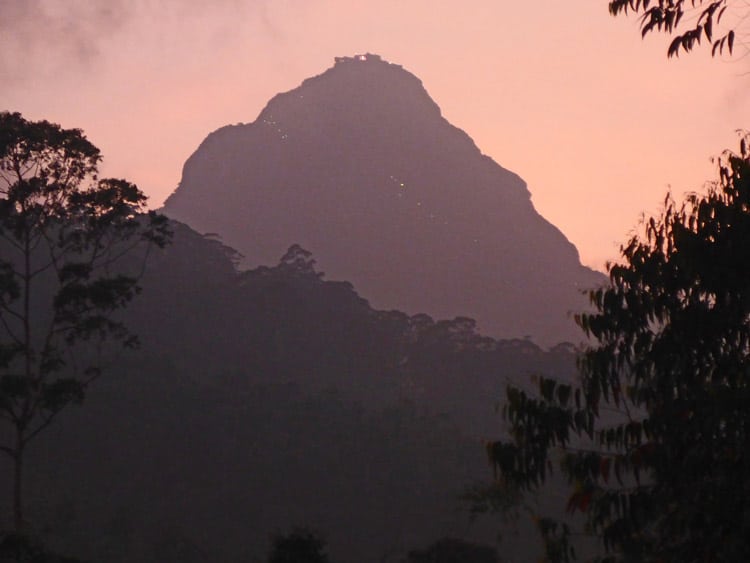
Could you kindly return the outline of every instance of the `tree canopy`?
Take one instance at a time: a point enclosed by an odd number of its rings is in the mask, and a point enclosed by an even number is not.
[[[741,2],[727,0],[609,0],[609,10],[612,15],[626,14],[630,11],[640,15],[641,31],[643,37],[652,32],[664,33],[672,37],[668,50],[668,57],[678,56],[680,51],[691,52],[705,38],[705,44],[711,46],[711,56],[723,53],[725,49],[732,55],[734,48],[736,33],[734,29],[721,27],[722,21],[728,10],[738,16]]]
[[[737,153],[726,152],[718,161],[718,179],[709,185],[706,195],[692,194],[679,206],[668,195],[663,213],[644,222],[643,231],[622,248],[623,262],[609,265],[609,285],[590,293],[595,312],[578,317],[579,326],[596,342],[579,359],[581,380],[579,388],[540,377],[537,394],[510,387],[505,414],[511,429],[511,440],[491,444],[488,451],[504,482],[532,491],[544,482],[556,461],[572,487],[567,510],[585,514],[587,527],[604,541],[608,561],[744,561],[750,559],[750,342],[750,152],[745,136]],[[541,518],[540,525],[548,540],[548,557],[554,561],[569,561],[576,556],[566,528]]]
[[[325,541],[316,533],[304,528],[300,528],[293,531],[286,535],[276,537],[273,542],[273,547],[268,559],[269,563],[327,563],[330,561],[325,551]]]
[[[497,550],[491,546],[476,544],[464,540],[447,537],[435,542],[425,549],[419,550],[413,550],[408,553],[406,563],[462,563],[466,562],[477,563],[499,563]]]

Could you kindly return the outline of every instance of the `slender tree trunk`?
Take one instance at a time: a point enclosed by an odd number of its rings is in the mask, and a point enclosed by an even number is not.
[[[25,446],[24,439],[24,432],[26,425],[24,418],[28,416],[30,408],[30,397],[27,395],[23,409],[22,419],[16,421],[16,443],[14,451],[13,500],[13,520],[14,530],[18,533],[22,532],[24,520],[23,515],[23,459]],[[31,245],[30,234],[27,228],[24,238],[24,262],[23,285],[23,315],[25,375],[28,386],[32,383],[32,347],[30,310],[31,298]]]
[[[24,526],[22,493],[23,479],[23,463],[24,449],[22,443],[21,431],[17,431],[17,442],[13,459],[14,472],[13,475],[13,524],[15,532],[21,532]]]

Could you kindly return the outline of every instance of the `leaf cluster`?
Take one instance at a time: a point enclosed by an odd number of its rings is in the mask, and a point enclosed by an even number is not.
[[[576,388],[540,377],[535,393],[509,387],[504,415],[511,427],[511,441],[490,444],[488,454],[499,475],[527,491],[540,487],[556,462],[571,486],[567,511],[584,513],[587,529],[601,539],[611,561],[738,561],[750,558],[750,478],[750,278],[750,153],[744,136],[738,153],[725,152],[717,161],[719,180],[709,185],[705,195],[691,194],[680,207],[668,195],[662,214],[644,221],[643,231],[622,248],[623,263],[609,265],[609,285],[589,293],[596,312],[578,316],[579,326],[597,343],[579,356],[580,386]],[[555,561],[569,561],[572,552],[567,551]]]
[[[626,14],[631,11],[640,15],[641,32],[643,37],[654,31],[674,36],[668,48],[668,57],[678,56],[681,51],[690,52],[705,39],[711,47],[712,56],[723,53],[725,48],[732,55],[735,41],[735,32],[732,28],[717,37],[714,32],[715,26],[720,25],[723,17],[730,4],[729,0],[668,0],[610,0],[608,9],[612,15]],[[678,33],[685,16],[693,11],[692,26]]]

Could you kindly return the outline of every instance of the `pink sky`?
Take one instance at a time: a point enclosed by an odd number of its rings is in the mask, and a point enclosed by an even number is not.
[[[750,128],[750,62],[743,44],[732,59],[711,59],[707,51],[667,61],[667,38],[654,36],[641,41],[636,18],[610,18],[606,0],[472,1],[381,0],[377,2],[349,0],[224,0],[211,3],[171,0],[0,0],[0,38],[0,108],[22,112],[28,119],[49,119],[65,126],[82,128],[104,154],[103,174],[133,180],[151,196],[152,206],[158,207],[179,182],[183,163],[208,133],[228,123],[251,122],[274,94],[294,88],[304,79],[331,67],[334,57],[372,51],[418,75],[449,121],[469,134],[483,152],[527,180],[536,209],[559,228],[578,247],[583,263],[601,269],[636,225],[641,214],[656,212],[669,185],[677,197],[700,188],[714,173],[709,157],[736,145],[736,128]]]

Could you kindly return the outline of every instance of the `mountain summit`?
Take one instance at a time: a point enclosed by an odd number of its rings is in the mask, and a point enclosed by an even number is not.
[[[241,251],[249,265],[273,264],[293,242],[311,251],[328,278],[349,280],[376,307],[448,318],[465,315],[476,319],[482,332],[498,337],[530,336],[543,343],[582,339],[569,314],[583,309],[586,303],[581,290],[600,284],[603,276],[581,265],[575,248],[559,230],[535,212],[524,180],[483,155],[468,135],[446,121],[418,78],[398,65],[388,63],[375,54],[336,58],[335,65],[320,75],[304,81],[300,87],[274,97],[253,123],[224,127],[209,135],[185,164],[179,188],[167,199],[163,212],[200,230],[219,233],[227,244]]]

